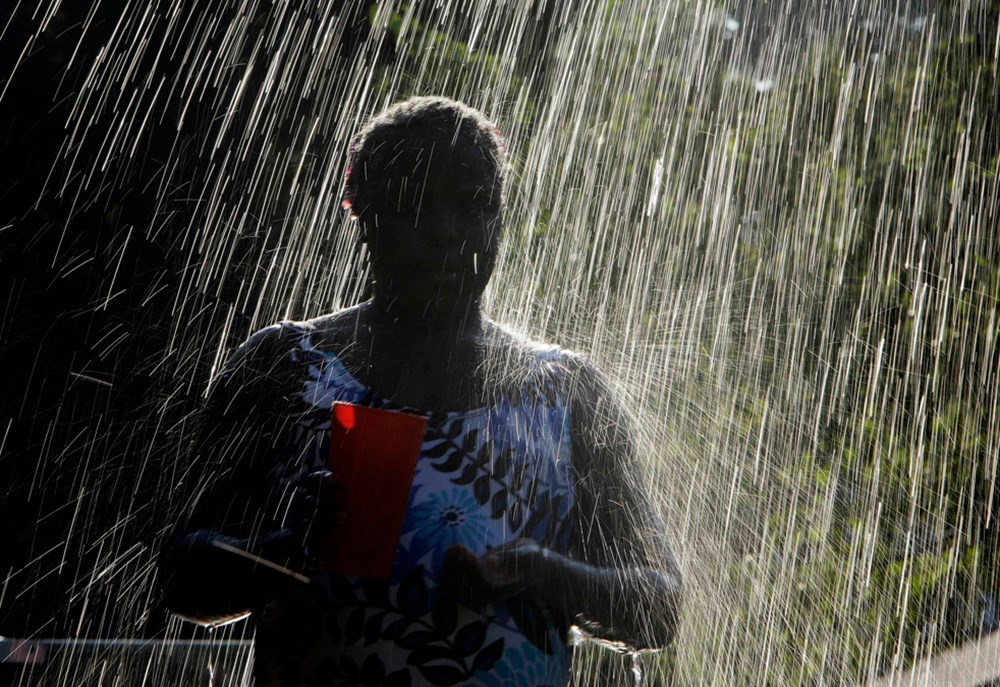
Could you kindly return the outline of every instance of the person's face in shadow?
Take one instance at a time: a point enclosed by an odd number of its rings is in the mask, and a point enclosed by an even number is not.
[[[499,247],[502,221],[500,191],[496,167],[477,146],[459,140],[454,148],[448,139],[418,144],[408,141],[382,144],[391,147],[390,161],[376,178],[368,178],[364,206],[357,209],[364,238],[370,248],[377,298],[411,322],[428,322],[462,319],[475,309],[492,273]]]

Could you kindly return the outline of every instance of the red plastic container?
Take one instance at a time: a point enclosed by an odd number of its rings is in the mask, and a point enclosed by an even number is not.
[[[328,465],[337,485],[337,506],[346,516],[346,521],[330,537],[320,569],[329,572],[383,579],[389,577],[399,539],[416,466],[426,429],[427,417],[338,402],[333,405],[330,450]]]

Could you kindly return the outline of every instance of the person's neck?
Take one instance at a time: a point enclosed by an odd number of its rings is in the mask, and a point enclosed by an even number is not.
[[[479,299],[470,300],[446,311],[438,310],[428,306],[423,310],[405,305],[396,297],[376,291],[370,302],[370,309],[374,318],[379,326],[406,330],[410,336],[421,336],[430,341],[446,337],[457,339],[478,335],[482,332],[484,320]]]

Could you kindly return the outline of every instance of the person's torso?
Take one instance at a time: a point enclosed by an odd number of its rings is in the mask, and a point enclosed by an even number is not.
[[[537,347],[533,352],[534,363],[516,393],[505,394],[483,407],[459,412],[429,413],[389,579],[363,578],[332,573],[316,577],[313,589],[277,598],[258,620],[256,659],[259,684],[376,685],[564,685],[568,681],[570,650],[566,644],[564,619],[557,619],[537,601],[523,593],[475,610],[458,603],[442,587],[443,558],[450,545],[462,544],[477,554],[519,538],[533,539],[549,549],[565,553],[573,535],[573,487],[570,470],[570,417],[564,392],[559,349]],[[418,413],[379,397],[354,377],[334,351],[316,344],[313,329],[285,323],[292,331],[290,354],[299,378],[291,387],[299,406],[307,408],[291,427],[288,444],[271,472],[276,487],[287,491],[305,473],[330,466],[331,407],[337,402]]]

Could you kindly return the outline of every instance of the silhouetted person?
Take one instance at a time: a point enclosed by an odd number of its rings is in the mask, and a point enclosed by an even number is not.
[[[480,298],[492,273],[501,237],[504,146],[494,126],[477,111],[445,98],[416,98],[391,107],[366,125],[353,142],[344,204],[356,218],[370,252],[375,296],[361,305],[304,322],[283,322],[256,333],[233,354],[212,383],[188,480],[203,484],[163,558],[170,610],[197,622],[214,625],[253,612],[256,617],[256,669],[258,684],[403,685],[561,685],[569,681],[568,627],[576,624],[598,637],[637,648],[662,648],[674,635],[681,584],[679,572],[647,495],[636,487],[639,464],[629,419],[614,391],[586,359],[556,347],[527,341],[482,316]],[[427,424],[415,447],[416,465],[389,571],[369,576],[332,572],[323,560],[331,541],[364,524],[344,504],[350,501],[331,437],[335,401],[347,406],[400,411]],[[241,555],[241,550],[303,573],[301,580]]]

